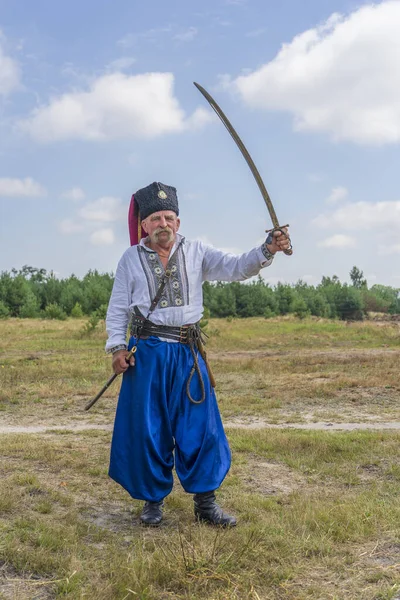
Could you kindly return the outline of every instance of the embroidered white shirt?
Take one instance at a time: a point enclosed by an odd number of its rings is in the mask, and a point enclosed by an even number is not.
[[[150,319],[154,324],[176,326],[198,322],[203,317],[203,300],[202,285],[203,281],[242,281],[258,274],[262,268],[271,265],[272,259],[267,260],[260,246],[238,256],[223,252],[199,241],[188,241],[178,233],[170,257],[172,275],[157,307],[151,314]],[[106,322],[108,337],[106,348],[108,352],[114,347],[126,344],[127,331],[133,308],[135,305],[145,317],[157,292],[164,269],[157,254],[145,245],[146,240],[142,239],[139,244],[128,248],[119,261],[107,313]]]

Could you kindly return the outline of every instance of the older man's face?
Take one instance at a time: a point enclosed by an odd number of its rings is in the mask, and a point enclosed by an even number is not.
[[[160,211],[149,215],[142,223],[143,228],[149,236],[153,243],[161,244],[167,244],[174,241],[177,230],[178,231],[180,224],[180,218],[172,211]]]

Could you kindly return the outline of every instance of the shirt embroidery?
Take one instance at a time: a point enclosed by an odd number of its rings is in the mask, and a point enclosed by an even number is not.
[[[261,250],[266,260],[271,260],[274,258],[274,254],[273,254],[268,250],[267,246],[267,242],[266,241],[262,244],[261,249]]]
[[[171,271],[171,276],[168,280],[161,298],[157,308],[177,307],[184,306],[189,304],[189,288],[185,256],[182,243],[178,248],[169,262],[169,268]],[[150,297],[154,298],[159,288],[162,277],[165,271],[157,253],[148,251],[144,247],[139,245],[137,248],[141,264],[145,274],[149,290]]]

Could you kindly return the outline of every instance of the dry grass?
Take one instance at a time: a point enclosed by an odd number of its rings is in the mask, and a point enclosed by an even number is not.
[[[219,496],[225,507],[239,517],[239,526],[232,530],[216,530],[193,522],[192,500],[177,484],[166,502],[165,520],[158,530],[139,527],[140,502],[134,501],[107,477],[110,431],[73,432],[74,423],[111,424],[119,385],[115,384],[90,413],[83,412],[83,406],[109,376],[109,359],[103,356],[104,329],[81,338],[82,322],[15,321],[0,322],[0,424],[63,424],[66,430],[38,435],[0,435],[0,599],[5,600],[95,599],[100,600],[240,600],[394,600],[400,587],[400,434],[393,432],[356,432],[342,433],[263,429],[255,431],[228,428],[234,464]],[[336,419],[387,420],[398,418],[400,334],[398,326],[286,320],[254,321],[212,321],[209,348],[218,382],[218,393],[224,416],[248,414],[279,423],[316,420],[327,414]]]
[[[230,440],[234,454],[234,465],[219,496],[224,505],[238,516],[240,524],[235,530],[223,531],[195,524],[192,515],[192,501],[177,485],[166,503],[166,519],[161,529],[142,529],[137,521],[141,503],[129,499],[123,491],[106,477],[109,434],[104,432],[49,434],[41,436],[1,436],[2,494],[0,504],[0,591],[6,599],[5,590],[19,586],[19,600],[36,597],[51,598],[118,600],[125,598],[164,599],[238,599],[343,598],[356,599],[391,598],[399,582],[400,454],[400,434],[361,433],[341,434],[277,431],[255,433],[230,430]],[[33,596],[39,588],[47,595]]]
[[[358,421],[367,419],[394,420],[399,418],[398,396],[400,388],[398,369],[400,354],[400,329],[398,324],[355,323],[348,325],[341,322],[249,319],[211,321],[209,328],[211,334],[208,347],[218,384],[217,390],[222,413],[225,418],[237,415],[258,415],[276,423],[323,420]],[[27,424],[33,421],[67,425],[73,422],[103,423],[112,421],[119,384],[113,384],[92,412],[84,413],[82,409],[86,401],[97,392],[110,375],[110,359],[104,355],[103,348],[106,335],[103,327],[89,336],[81,336],[83,321],[70,320],[65,322],[28,320],[0,321],[0,413],[4,421]]]

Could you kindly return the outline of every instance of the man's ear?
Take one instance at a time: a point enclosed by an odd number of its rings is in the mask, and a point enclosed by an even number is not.
[[[141,226],[146,233],[148,233],[147,222],[148,221],[144,220],[141,222]]]
[[[178,216],[176,220],[177,224],[177,229],[176,229],[178,232],[180,225],[180,219]]]

